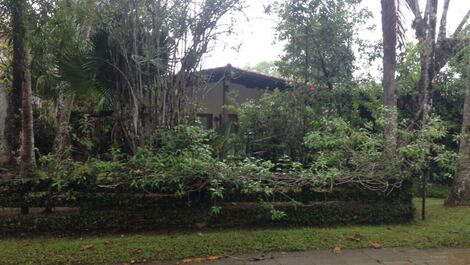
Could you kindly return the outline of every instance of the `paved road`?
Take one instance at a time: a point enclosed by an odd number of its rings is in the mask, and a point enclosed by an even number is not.
[[[420,250],[409,248],[397,248],[393,249],[382,249],[378,250],[372,249],[342,250],[340,254],[335,254],[331,251],[317,251],[293,253],[280,253],[252,255],[229,257],[219,260],[210,262],[204,264],[211,265],[470,265],[470,249],[442,249]],[[181,262],[167,263],[168,264],[185,264]]]

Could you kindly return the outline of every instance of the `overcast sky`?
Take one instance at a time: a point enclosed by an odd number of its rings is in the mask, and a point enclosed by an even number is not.
[[[273,0],[246,0],[248,6],[245,11],[245,16],[239,16],[235,29],[236,35],[226,37],[216,45],[211,53],[203,62],[203,68],[208,68],[224,66],[230,63],[234,66],[239,67],[243,67],[248,64],[253,65],[262,61],[275,61],[282,52],[282,44],[274,44],[275,38],[275,33],[276,17],[265,15],[263,6],[269,4]],[[466,13],[470,8],[470,0],[452,0],[448,16],[448,29],[451,33],[457,26]],[[364,32],[361,37],[372,40],[377,40],[381,38],[381,19],[380,0],[363,0],[363,6],[368,8],[373,13],[374,19],[370,22],[376,24],[377,32]],[[407,22],[408,36],[407,41],[414,41],[411,25],[413,17],[410,12],[404,12]],[[438,13],[440,14],[442,9],[443,0],[439,0],[440,4]],[[425,0],[421,0],[421,10],[424,10]]]

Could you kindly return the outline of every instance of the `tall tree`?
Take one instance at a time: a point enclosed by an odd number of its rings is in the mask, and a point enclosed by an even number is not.
[[[384,52],[383,61],[383,87],[384,91],[383,98],[385,109],[386,124],[385,131],[386,145],[385,154],[390,164],[390,168],[394,168],[396,161],[397,135],[397,105],[396,86],[397,48],[398,15],[397,8],[397,2],[394,0],[381,0],[382,14],[382,27]]]
[[[451,0],[444,0],[443,10],[441,16],[439,31],[437,30],[438,4],[439,0],[427,0],[423,15],[418,0],[405,0],[414,15],[413,26],[420,49],[420,62],[421,66],[420,79],[418,83],[419,99],[419,108],[411,125],[410,128],[427,125],[430,119],[433,105],[433,82],[440,71],[449,61],[453,57],[462,50],[465,46],[470,44],[470,32],[467,23],[470,16],[470,11],[469,9],[457,28],[451,36],[447,36],[447,17]],[[430,174],[430,164],[423,168],[422,180],[423,188],[422,186],[423,193],[422,218],[425,219],[425,210],[426,184]],[[430,161],[426,156],[423,160]],[[430,146],[427,153],[431,153]]]
[[[308,0],[304,1],[290,0],[277,3],[266,11],[278,13],[280,20],[277,26],[277,37],[278,41],[285,43],[283,54],[277,65],[281,74],[299,81],[315,83],[316,86],[332,90],[351,82],[355,59],[353,45],[357,39],[357,30],[369,14],[366,10],[358,8],[361,1],[327,0]]]
[[[416,38],[418,39],[418,46],[421,47],[420,55],[421,69],[421,76],[418,85],[418,89],[420,94],[419,103],[419,107],[413,125],[426,123],[431,113],[432,108],[433,82],[439,72],[449,61],[453,57],[462,50],[465,46],[470,44],[470,30],[466,24],[470,16],[470,10],[468,10],[466,15],[462,19],[460,23],[453,33],[449,37],[447,33],[447,17],[451,0],[445,0],[440,22],[439,30],[437,32],[438,0],[427,0],[423,15],[418,0],[405,0],[414,15],[413,27],[415,31]]]
[[[461,205],[470,206],[470,55],[469,60],[467,78],[467,84],[464,103],[464,112],[460,139],[460,143],[458,165],[456,175],[454,179],[454,184],[450,195],[446,203],[446,204],[450,206]]]
[[[13,59],[12,63],[13,79],[13,95],[20,95],[20,104],[12,106],[20,106],[20,110],[14,111],[20,113],[21,121],[21,130],[16,132],[21,132],[20,165],[20,175],[25,176],[30,174],[36,165],[34,145],[33,115],[32,102],[31,71],[31,57],[29,47],[29,35],[27,23],[27,10],[28,4],[26,0],[11,0],[10,4],[11,10],[11,20],[13,47]]]

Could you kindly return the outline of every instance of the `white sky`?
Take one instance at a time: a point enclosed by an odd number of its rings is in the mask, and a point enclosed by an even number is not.
[[[243,67],[249,64],[254,65],[259,62],[264,61],[275,61],[282,52],[282,44],[274,44],[275,38],[276,15],[269,16],[265,14],[263,6],[273,1],[271,0],[246,0],[248,6],[245,11],[246,17],[242,16],[238,17],[238,22],[235,27],[236,35],[226,37],[215,46],[213,51],[209,55],[203,62],[203,68],[208,68],[224,66],[230,63],[234,66],[239,67]],[[452,0],[450,6],[448,17],[448,33],[452,33],[466,13],[470,8],[470,0]],[[368,8],[373,13],[374,17],[372,23],[376,24],[377,32],[365,32],[361,34],[363,38],[371,40],[379,40],[381,37],[381,13],[380,0],[363,0],[363,6]],[[411,24],[413,17],[410,12],[404,12],[407,24],[408,36],[407,41],[414,41],[414,34],[411,28]],[[441,12],[442,7],[444,0],[439,0],[439,7],[438,14],[442,13]],[[425,0],[420,0],[421,4],[421,10],[423,10],[425,5]],[[401,8],[406,9],[405,4]]]

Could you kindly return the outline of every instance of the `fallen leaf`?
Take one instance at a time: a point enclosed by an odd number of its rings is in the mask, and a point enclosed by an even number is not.
[[[381,244],[375,243],[370,242],[370,243],[372,247],[372,248],[377,249],[381,249],[382,247],[382,245]]]
[[[203,237],[204,236],[203,233],[199,233],[197,234],[199,237]]]
[[[362,236],[357,234],[355,235],[354,236],[350,238],[350,240],[355,241],[357,242],[362,240]]]
[[[142,249],[136,248],[137,249],[133,249],[132,253],[133,251],[133,254],[141,254],[142,253]]]
[[[113,243],[113,241],[111,240],[105,240],[104,243],[106,245],[112,245]]]
[[[204,258],[195,258],[194,261],[196,263],[201,263],[207,260]]]
[[[193,259],[183,259],[182,262],[184,264],[197,263],[201,263],[207,260],[204,258],[195,258]],[[181,263],[176,263],[179,264]]]
[[[211,260],[217,260],[222,259],[222,256],[210,256],[206,259]]]
[[[333,253],[336,254],[341,254],[341,248],[340,247],[336,247],[333,249]]]
[[[25,248],[30,246],[31,244],[27,242],[22,242],[20,245],[20,247]]]
[[[84,250],[90,250],[95,246],[92,244],[85,244],[87,245],[83,245],[82,248]]]

